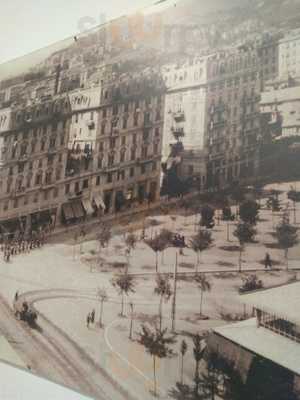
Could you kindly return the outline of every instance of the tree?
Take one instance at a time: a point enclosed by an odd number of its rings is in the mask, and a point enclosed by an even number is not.
[[[100,304],[100,311],[99,322],[99,326],[101,327],[103,326],[102,321],[103,313],[103,309],[104,301],[105,303],[108,299],[107,293],[105,288],[99,288],[97,292],[97,297],[99,298]]]
[[[100,229],[97,235],[97,239],[100,247],[99,250],[100,252],[100,248],[104,248],[108,246],[109,242],[111,239],[111,231],[109,226],[104,224],[102,224]]]
[[[277,227],[276,229],[275,236],[277,238],[279,246],[283,249],[284,249],[284,256],[286,260],[286,266],[288,270],[288,250],[292,247],[298,243],[298,237],[297,228],[291,225],[286,221],[282,221]]]
[[[205,350],[205,346],[202,346],[202,343],[203,337],[198,334],[196,334],[193,338],[193,345],[194,343],[193,352],[194,358],[196,363],[195,368],[194,380],[195,386],[195,395],[197,396],[199,395],[200,377],[200,362],[203,358],[204,352]]]
[[[242,252],[243,254],[245,244],[248,243],[252,242],[256,233],[256,229],[251,224],[247,223],[239,223],[236,228],[236,229],[233,233],[234,236],[238,238],[240,246],[239,259],[239,272],[241,272],[242,268]]]
[[[165,248],[165,243],[163,239],[158,235],[157,235],[153,238],[149,239],[145,241],[151,249],[155,252],[156,258],[155,266],[156,270],[157,273],[158,271],[158,253],[163,251]]]
[[[163,244],[164,244],[164,248],[162,251],[162,264],[164,264],[164,260],[163,258],[164,254],[164,250],[169,246],[172,245],[173,237],[174,236],[172,232],[170,230],[166,229],[162,229],[160,232],[159,237],[160,237]]]
[[[240,218],[243,222],[254,225],[258,222],[257,221],[259,213],[259,205],[255,202],[257,201],[249,200],[245,200],[240,206]]]
[[[196,273],[198,272],[198,268],[201,258],[202,252],[209,248],[212,244],[213,240],[211,236],[211,232],[210,232],[206,230],[200,230],[197,234],[193,236],[190,242],[191,247],[193,250],[197,255],[196,269]]]
[[[215,212],[213,208],[208,205],[206,205],[202,207],[200,212],[201,214],[201,220],[200,225],[203,226],[204,226],[209,229],[210,227],[211,229],[214,225],[214,214]]]
[[[183,386],[183,379],[184,363],[184,357],[187,351],[188,347],[186,342],[184,341],[186,340],[182,340],[180,349],[181,357],[181,383]]]
[[[157,396],[157,390],[156,367],[156,358],[165,358],[171,356],[173,353],[172,349],[168,346],[175,343],[175,340],[173,336],[167,336],[167,329],[161,331],[158,329],[152,330],[145,325],[140,326],[142,330],[139,334],[138,342],[144,346],[146,351],[152,356],[153,362],[154,389],[154,395]]]
[[[159,296],[160,296],[159,309],[159,329],[161,332],[162,328],[162,307],[163,301],[167,302],[170,298],[172,294],[171,286],[170,282],[169,277],[168,275],[164,276],[160,274],[157,274],[156,279],[156,286],[153,292]]]
[[[211,284],[207,278],[205,274],[201,273],[202,274],[196,274],[195,280],[197,284],[201,294],[200,297],[200,316],[202,316],[203,296],[205,292],[209,292],[211,289]]]
[[[112,284],[116,289],[121,297],[121,311],[120,315],[124,317],[124,295],[128,296],[130,292],[135,294],[135,282],[133,276],[130,275],[126,272],[122,274],[117,274],[111,281]]]
[[[134,250],[136,246],[136,244],[138,240],[136,236],[132,233],[129,233],[125,238],[126,251],[127,259],[127,266],[129,265],[129,261],[132,250]]]

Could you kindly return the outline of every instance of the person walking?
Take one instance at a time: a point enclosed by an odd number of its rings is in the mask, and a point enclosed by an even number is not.
[[[91,321],[91,316],[89,312],[86,319],[87,325],[87,327],[88,329]]]
[[[272,263],[271,258],[269,253],[266,253],[264,263],[265,261],[265,268],[267,271],[268,267],[270,270],[272,267]]]
[[[95,318],[95,310],[93,309],[90,315],[90,321],[93,325],[94,324]]]

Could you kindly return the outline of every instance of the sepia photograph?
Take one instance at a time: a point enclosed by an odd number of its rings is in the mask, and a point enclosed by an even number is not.
[[[0,400],[300,400],[300,0],[112,0],[108,3],[91,0],[75,0],[71,3],[12,0],[1,5],[0,88]]]

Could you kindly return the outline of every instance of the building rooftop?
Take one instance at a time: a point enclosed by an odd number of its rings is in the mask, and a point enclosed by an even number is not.
[[[275,314],[277,317],[285,319],[300,326],[300,315],[299,311],[300,297],[300,282],[290,284],[286,285],[275,288],[249,294],[243,296],[243,302],[254,307],[266,312],[270,314]]]
[[[233,342],[244,348],[269,360],[299,375],[300,375],[300,344],[263,327],[257,327],[256,318],[253,318],[248,320],[241,322],[220,327],[214,329],[215,333]],[[281,301],[286,298],[287,297],[282,297]]]

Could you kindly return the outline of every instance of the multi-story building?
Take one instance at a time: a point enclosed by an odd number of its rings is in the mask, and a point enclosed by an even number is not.
[[[113,74],[111,79],[104,82],[102,89],[102,98],[99,113],[99,121],[97,141],[97,158],[96,162],[99,173],[95,178],[95,185],[99,187],[99,191],[104,201],[106,212],[117,211],[135,202],[154,201],[159,197],[159,185],[161,165],[162,131],[163,127],[165,86],[159,74],[153,73],[132,76],[125,74],[117,76]]]
[[[167,89],[165,104],[164,129],[163,136],[163,159],[167,159],[170,153],[170,146],[180,140],[185,150],[192,149],[203,150],[206,125],[207,71],[207,57],[198,57],[190,60],[187,60],[181,64],[165,66],[163,69],[163,74]]]
[[[101,212],[114,213],[139,203],[156,201],[159,195],[159,187],[165,86],[159,74],[153,72],[145,74],[106,74],[102,87],[78,90],[45,99],[36,99],[30,105],[22,104],[9,108],[2,109],[0,113],[0,147],[1,151],[0,164],[0,224],[2,233],[8,233],[17,230],[26,231],[44,223],[54,224],[75,222],[90,216],[97,216]]]
[[[300,136],[300,86],[293,86],[291,87],[279,88],[263,92],[261,95],[260,108],[264,132],[270,133],[270,137],[279,139],[284,137],[295,136]]]
[[[205,147],[208,155],[207,172],[207,187],[216,187],[225,185],[236,180],[253,177],[258,167],[257,149],[260,138],[260,127],[259,104],[262,82],[259,59],[256,48],[243,46],[239,48],[218,53],[210,57],[208,71],[207,107],[206,111],[207,115],[206,124]]]
[[[273,80],[278,76],[279,70],[279,40],[280,36],[275,34],[271,35],[267,34],[263,35],[261,39],[257,45],[258,56],[260,57],[260,62],[262,82],[264,84],[266,81]]]
[[[15,107],[1,110],[1,150],[0,189],[0,223],[2,233],[8,233],[15,230],[25,230],[45,222],[55,224],[56,219],[60,212],[62,194],[64,190],[64,172],[67,160],[66,146],[68,138],[70,122],[70,104],[67,96],[52,97],[50,100],[29,106],[20,105]]]
[[[290,32],[283,37],[279,42],[279,76],[287,76],[296,77],[300,75],[300,29],[297,29]]]

